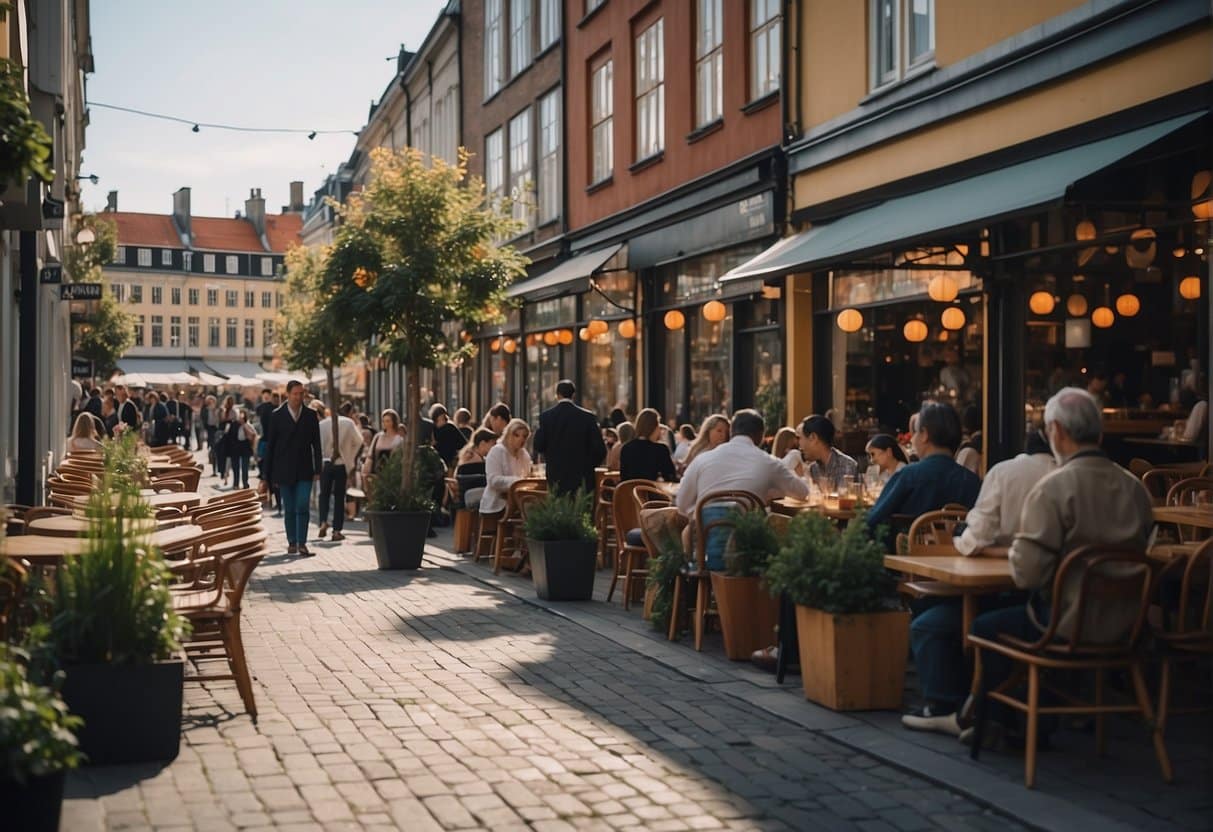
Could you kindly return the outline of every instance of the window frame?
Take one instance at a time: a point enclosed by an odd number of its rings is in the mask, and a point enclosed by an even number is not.
[[[748,39],[748,94],[751,102],[760,100],[779,91],[782,87],[782,70],[783,20],[778,0],[750,0],[747,23]],[[775,80],[772,85],[759,87],[758,49],[757,45],[760,40],[765,41],[767,61],[774,63]],[[759,2],[763,2],[763,8],[774,12],[760,22],[756,18],[756,10]],[[777,40],[775,48],[771,49],[772,32]],[[764,74],[764,79],[771,76]]]
[[[534,51],[531,44],[533,23],[532,8],[533,0],[509,0],[509,56],[508,60],[509,68],[508,78],[512,79],[525,72],[532,62]]]
[[[153,305],[163,305],[163,286],[159,285],[152,285],[150,288],[150,303]]]
[[[261,291],[261,308],[268,309],[272,308],[273,300],[273,293],[269,291]]]
[[[219,307],[219,302],[218,293],[219,291],[217,287],[207,287],[207,307]]]
[[[486,101],[498,93],[505,83],[504,71],[505,63],[505,24],[504,17],[506,0],[485,0],[484,9],[484,52],[483,56],[484,68],[484,75],[483,79],[484,91],[483,97]]]
[[[536,54],[541,53],[561,39],[562,13],[562,0],[538,0],[539,33]]]
[[[935,45],[935,0],[921,0],[927,4],[928,49],[919,55],[910,57],[911,19],[915,0],[869,0],[868,8],[869,92],[874,93],[887,89],[934,67]],[[892,58],[893,66],[887,71],[881,74],[879,49],[882,41],[879,12],[880,7],[885,1],[892,4],[892,31],[889,37],[893,52]]]
[[[239,322],[239,318],[233,317],[227,317],[225,323],[225,341],[227,349],[238,349]]]
[[[187,321],[186,333],[187,335],[187,348],[194,349],[199,348],[200,340],[200,318],[197,316],[188,316]]]
[[[140,314],[135,316],[134,332],[135,334],[134,346],[139,347],[145,346],[145,327],[146,319],[144,315]]]
[[[169,346],[172,348],[180,348],[181,344],[181,316],[170,316],[169,321]]]
[[[634,69],[633,82],[634,86],[633,109],[635,127],[634,136],[634,158],[637,163],[657,156],[665,150],[664,45],[664,18],[659,16],[633,37]],[[645,69],[646,62],[652,64]]]
[[[225,258],[225,273],[230,274],[239,274],[239,257],[236,255],[227,255]]]
[[[244,293],[244,308],[255,308],[256,295],[254,291],[250,290],[246,290]]]
[[[695,86],[694,115],[694,128],[700,129],[723,118],[723,0],[697,0],[695,10],[695,56],[694,79]],[[714,82],[711,96],[714,109],[705,109],[707,97],[702,85],[704,68],[709,68]],[[715,23],[710,32],[705,31],[704,20],[708,16],[704,11],[710,11]],[[705,34],[715,38],[713,43],[705,43]]]
[[[173,259],[171,249],[161,249],[161,266],[171,266]]]
[[[152,249],[141,247],[137,249],[137,265],[141,267],[151,267],[153,262],[152,253]]]
[[[270,318],[266,318],[262,320],[262,336],[263,342],[262,347],[263,351],[270,350],[274,343],[274,320]]]
[[[217,349],[221,348],[221,326],[222,322],[220,317],[208,316],[208,348],[212,348]]]
[[[151,315],[150,347],[154,348],[161,348],[164,346],[163,341],[163,315]]]
[[[498,201],[506,195],[506,177],[507,165],[504,127],[499,127],[485,136],[485,178],[486,196],[491,204],[495,207]],[[494,185],[494,174],[497,178]]]
[[[591,187],[612,178],[614,170],[614,145],[613,126],[614,103],[613,58],[609,53],[605,58],[600,60],[597,66],[591,65],[590,80],[590,177]],[[600,176],[599,161],[600,156],[598,143],[601,136],[605,139],[605,153],[601,154],[606,160]],[[604,105],[601,109],[598,104]]]
[[[256,334],[255,319],[251,318],[244,318],[244,349],[256,349]]]
[[[199,289],[194,287],[189,287],[187,290],[187,303],[191,306],[198,306],[199,304],[200,296]]]
[[[216,265],[216,256],[211,253],[205,253],[203,257],[203,271],[206,273],[215,273]]]
[[[558,87],[541,96],[536,106],[539,115],[538,120],[536,155],[536,179],[537,221],[541,225],[557,220],[561,216],[562,208],[561,199],[562,107],[562,88]]]
[[[111,261],[112,264],[125,265],[126,261],[126,247],[123,245],[116,245],[114,251],[113,259]]]
[[[274,273],[273,258],[264,256],[260,258],[261,262],[261,274],[268,277],[273,276]]]
[[[134,283],[130,285],[130,298],[132,303],[142,304],[143,302],[142,284]]]
[[[509,194],[512,201],[511,211],[513,218],[524,225],[519,233],[525,233],[534,227],[534,214],[530,197],[534,181],[533,133],[531,115],[532,106],[528,105],[509,119],[508,126],[508,172]]]

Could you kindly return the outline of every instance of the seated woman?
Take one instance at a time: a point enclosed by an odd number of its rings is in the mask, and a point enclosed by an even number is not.
[[[799,443],[799,439],[796,429],[784,426],[776,432],[772,445],[772,455],[799,476],[805,476],[807,468]]]
[[[101,449],[102,445],[97,438],[95,421],[93,416],[87,412],[81,412],[77,417],[73,425],[73,429],[67,443],[67,452],[82,452]]]
[[[652,408],[645,408],[639,413],[635,424],[636,435],[634,439],[623,446],[620,453],[620,481],[638,479],[674,481],[677,477],[669,446],[660,440],[662,427],[659,412]]]
[[[895,473],[908,465],[909,461],[895,437],[888,434],[876,434],[869,441],[865,449],[869,457],[870,463],[878,469],[881,481],[886,482]]]
[[[530,427],[523,419],[513,418],[506,425],[501,437],[489,451],[485,459],[486,486],[480,500],[479,511],[482,516],[500,517],[507,508],[509,487],[518,480],[529,476],[532,460],[524,446],[530,435]]]
[[[458,457],[454,475],[458,483],[460,498],[463,506],[473,511],[478,511],[482,496],[487,485],[486,459],[498,439],[498,435],[488,429],[481,428],[476,430],[470,442],[463,448]]]

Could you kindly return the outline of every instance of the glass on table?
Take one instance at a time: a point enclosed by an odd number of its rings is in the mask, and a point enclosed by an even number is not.
[[[840,478],[838,490],[838,508],[841,510],[854,510],[856,502],[855,485],[854,477],[850,475],[845,475]]]

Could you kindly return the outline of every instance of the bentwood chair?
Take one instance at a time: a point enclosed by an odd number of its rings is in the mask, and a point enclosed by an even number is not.
[[[598,533],[597,564],[599,568],[605,566],[609,555],[614,563],[614,555],[618,546],[617,533],[614,519],[613,502],[615,491],[620,481],[618,472],[602,470],[595,472],[596,484],[595,513],[595,522]]]
[[[1176,482],[1167,493],[1164,506],[1191,506],[1200,503],[1213,504],[1213,478],[1203,477],[1190,477]],[[1209,537],[1209,530],[1177,524],[1180,543],[1200,542]]]
[[[647,564],[648,552],[640,533],[640,508],[634,496],[637,489],[644,487],[656,488],[656,482],[640,479],[635,479],[622,482],[614,488],[611,504],[616,541],[613,575],[607,598],[609,604],[620,578],[624,582],[623,605],[625,610],[629,609],[632,598],[631,590],[633,577],[647,575]]]
[[[1178,578],[1178,606],[1173,616],[1167,616],[1161,627],[1156,627],[1153,632],[1155,651],[1160,661],[1160,678],[1157,720],[1155,724],[1156,742],[1164,742],[1167,719],[1172,713],[1197,713],[1213,710],[1213,699],[1206,690],[1197,700],[1200,704],[1178,708],[1172,706],[1172,664],[1208,660],[1213,654],[1213,540],[1206,540],[1194,553],[1174,558],[1164,567],[1157,580],[1161,595]],[[1159,597],[1166,616],[1169,599]],[[1198,681],[1195,687],[1204,687]]]
[[[506,513],[497,521],[493,552],[493,572],[498,575],[507,558],[513,560],[519,570],[524,563],[525,553],[525,540],[521,532],[523,519],[519,508],[518,495],[525,491],[534,491],[545,492],[547,487],[546,480],[537,478],[524,478],[511,483],[508,491]]]
[[[1177,468],[1157,467],[1145,473],[1142,478],[1142,482],[1149,493],[1153,504],[1157,506],[1165,506],[1167,495],[1173,486],[1192,475]]]
[[[1143,675],[1142,638],[1153,586],[1151,565],[1145,553],[1134,548],[1090,545],[1078,548],[1065,557],[1057,569],[1052,588],[1052,606],[1047,630],[1034,642],[1003,634],[992,640],[968,633],[967,641],[974,649],[973,699],[977,712],[971,755],[976,760],[981,750],[988,699],[996,700],[1026,716],[1025,761],[1025,786],[1034,787],[1040,715],[1087,714],[1095,715],[1097,752],[1104,753],[1104,720],[1107,714],[1139,713],[1149,726],[1155,719]],[[1045,677],[1057,672],[1071,677],[1079,673],[1094,673],[1094,701],[1087,702],[1073,693],[1048,684]],[[1013,661],[1015,668],[1010,677],[996,688],[987,691],[983,673],[983,657],[993,652]],[[1105,681],[1108,672],[1126,671],[1132,681],[1134,700],[1123,704],[1104,703]],[[1125,622],[1124,632],[1113,642],[1089,637],[1092,624],[1106,626],[1110,615]],[[1164,780],[1170,783],[1173,770],[1160,733],[1152,728],[1153,745]],[[1062,705],[1041,704],[1042,688],[1061,700]],[[1076,586],[1077,594],[1070,610],[1062,610],[1063,598]],[[1058,632],[1064,612],[1073,625],[1071,632]],[[1026,697],[1018,693],[1026,676]]]
[[[924,513],[914,520],[905,536],[905,553],[911,556],[958,555],[952,542],[956,527],[965,520],[968,511],[961,506]],[[912,579],[908,577],[897,585],[899,593],[913,598],[961,596],[962,592],[957,588],[944,582]]]

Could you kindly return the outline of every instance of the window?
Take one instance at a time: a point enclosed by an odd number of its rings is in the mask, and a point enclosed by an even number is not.
[[[244,319],[244,348],[255,348],[255,321],[252,319]]]
[[[280,291],[275,294],[275,307],[280,309],[283,305],[283,295]]]
[[[906,45],[907,67],[914,67],[932,58],[934,49],[934,0],[907,0],[906,19],[907,30]]]
[[[168,249],[161,249],[161,266],[171,266],[173,258],[172,255],[172,250]]]
[[[140,347],[144,345],[144,334],[145,316],[139,315],[135,317],[134,334],[134,346]]]
[[[181,287],[172,287],[170,290],[170,297],[172,305],[179,306],[181,303]]]
[[[195,306],[199,304],[199,297],[200,293],[198,288],[189,288],[187,291],[188,305]]]
[[[531,8],[532,0],[510,0],[510,77],[517,75],[527,68],[531,60],[531,47],[530,43],[531,27]]]
[[[198,348],[199,344],[199,317],[192,316],[187,318],[187,342],[189,348]]]
[[[274,341],[274,321],[270,319],[264,319],[262,322],[263,336],[263,350],[268,351],[272,348]]]
[[[255,292],[251,291],[245,291],[244,304],[245,308],[253,308],[255,305]]]
[[[139,248],[137,251],[137,264],[142,267],[150,267],[152,264],[152,253],[150,248]]]
[[[561,123],[560,112],[561,90],[556,89],[543,97],[539,103],[539,120],[538,205],[539,221],[544,224],[559,217],[561,192],[560,157]]]
[[[112,262],[116,264],[125,264],[126,260],[126,253],[125,246],[117,245],[119,246],[115,246],[114,254]]]
[[[207,306],[214,306],[218,305],[218,288],[207,288]]]
[[[215,273],[215,254],[204,254],[203,259],[203,270],[207,273]]]
[[[193,253],[188,251],[183,253],[183,270],[188,271],[192,271],[192,261]]]
[[[261,274],[264,276],[273,276],[274,270],[273,259],[270,257],[261,257]]]
[[[870,0],[870,59],[871,87],[875,89],[900,80],[907,72],[930,63],[933,57],[934,45],[934,0]]]
[[[613,173],[613,60],[608,60],[591,73],[591,131],[592,159],[591,182],[596,183],[609,178]]]
[[[543,50],[554,42],[560,37],[561,13],[561,0],[539,0],[539,49]]]
[[[663,20],[659,19],[636,37],[636,100],[635,104],[636,120],[636,139],[635,158],[640,161],[656,154],[664,148],[664,81]]]
[[[698,0],[696,36],[696,82],[695,127],[702,127],[722,118],[723,53],[722,48],[722,0]]]
[[[125,300],[125,284],[116,283],[111,285],[111,292],[114,300],[120,303]]]
[[[229,274],[239,274],[239,260],[237,256],[233,255],[228,255],[226,258],[225,271]]]
[[[151,286],[151,303],[154,305],[162,305],[163,290],[163,286]]]
[[[486,0],[485,7],[484,52],[484,68],[485,72],[484,85],[486,99],[496,94],[503,84],[503,8],[504,0]]]
[[[513,201],[512,212],[513,218],[522,222],[525,228],[530,228],[532,221],[531,201],[530,194],[532,187],[530,109],[526,108],[509,122],[511,197]]]
[[[181,337],[181,318],[178,316],[170,316],[170,336],[169,334],[170,347],[175,348],[180,347]]]
[[[779,14],[779,0],[751,0],[750,31],[750,100],[757,100],[779,89],[781,71],[781,22]]]
[[[142,303],[143,299],[142,286],[141,284],[131,284],[130,289],[131,303]]]
[[[163,316],[154,314],[151,318],[151,347],[163,347]]]
[[[220,319],[216,317],[210,317],[208,320],[208,345],[212,348],[218,348],[220,345]]]
[[[485,162],[485,184],[490,203],[495,204],[504,195],[504,152],[502,131],[498,129],[486,137]]]
[[[225,305],[228,307],[238,307],[239,293],[237,290],[227,290],[225,293]]]
[[[237,347],[238,318],[228,318],[226,321],[226,344],[228,348],[233,348]]]
[[[273,299],[272,292],[264,291],[261,294],[261,304],[262,308],[272,308]]]

